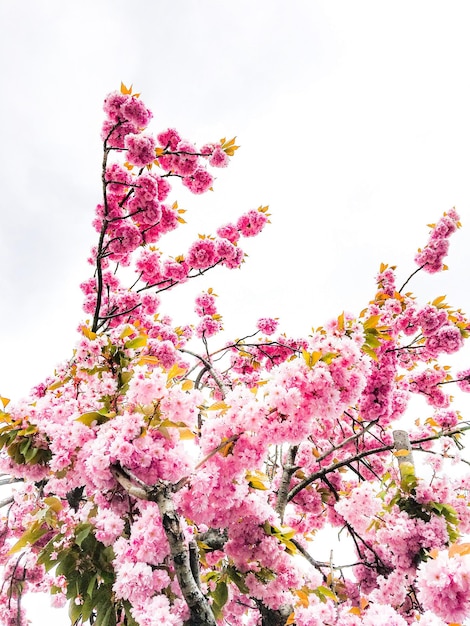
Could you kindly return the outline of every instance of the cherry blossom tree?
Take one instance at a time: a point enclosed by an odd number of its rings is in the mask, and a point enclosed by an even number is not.
[[[210,288],[197,297],[185,326],[176,326],[164,312],[164,293],[219,266],[234,270],[244,262],[243,238],[257,236],[269,220],[267,206],[250,210],[173,255],[159,247],[165,234],[184,224],[183,212],[171,197],[174,182],[199,195],[212,188],[214,168],[225,168],[237,149],[234,138],[197,147],[172,128],[155,135],[146,130],[152,115],[139,96],[123,85],[104,102],[102,196],[93,222],[98,238],[90,256],[91,277],[82,284],[87,321],[80,325],[77,344],[70,358],[13,408],[1,397],[0,462],[5,482],[15,482],[13,493],[2,501],[0,621],[11,626],[28,624],[21,597],[29,591],[50,591],[54,607],[68,604],[71,623],[101,626],[228,625],[435,626],[462,622],[470,613],[470,546],[461,540],[470,531],[469,476],[448,470],[462,464],[463,433],[470,427],[452,403],[451,388],[470,391],[470,369],[454,373],[442,360],[461,349],[470,329],[466,316],[438,296],[422,304],[406,289],[415,273],[444,271],[450,236],[461,224],[454,208],[430,226],[429,240],[416,256],[417,270],[400,287],[394,266],[382,265],[377,277],[377,291],[357,316],[342,313],[305,337],[289,337],[279,331],[277,319],[262,318],[249,335],[228,341],[223,335],[216,295]],[[315,535],[325,527],[345,531],[356,551],[352,562],[321,561],[315,556]],[[425,398],[430,415],[417,420],[407,409],[412,396]]]

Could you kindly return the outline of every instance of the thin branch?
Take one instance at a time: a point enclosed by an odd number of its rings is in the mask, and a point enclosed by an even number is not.
[[[375,420],[370,422],[367,426],[361,430],[361,432],[355,434],[343,440],[341,443],[334,446],[320,456],[315,460],[319,463],[336,451],[342,448],[348,444],[358,439],[367,432],[375,425],[377,424],[377,420]]]
[[[308,486],[316,480],[323,479],[330,473],[348,465],[349,464],[375,454],[390,451],[394,449],[394,444],[386,445],[373,449],[363,451],[342,461],[338,461],[311,474],[292,488],[288,495],[287,501],[292,500],[300,491]],[[436,440],[445,437],[460,434],[470,429],[470,425],[448,431],[444,431],[431,436],[424,437],[410,441],[411,445],[415,445],[427,441]]]
[[[331,564],[318,561],[311,556],[307,550],[303,547],[301,543],[294,538],[289,541],[294,544],[297,549],[308,562],[321,573],[324,581],[327,581],[327,576],[323,572],[321,568],[327,568]]]
[[[25,479],[21,478],[18,478],[10,477],[9,478],[5,478],[0,480],[0,486],[21,482]]]
[[[402,294],[401,293],[404,288],[414,275],[416,275],[420,270],[424,268],[427,263],[424,263],[424,264],[414,271],[407,279],[403,284],[399,290],[398,293]]]
[[[220,381],[213,368],[209,360],[185,348],[180,348],[179,351],[190,355],[200,360],[204,365],[205,371],[209,372],[219,388],[225,398],[227,391],[228,391],[224,384]],[[199,383],[200,381],[199,377],[198,375]]]
[[[389,451],[393,449],[393,445],[382,446],[382,447],[364,451],[346,459],[332,464],[315,472],[300,482],[290,490],[287,500],[290,501],[302,490],[318,479],[324,479],[328,474],[337,470],[353,462],[361,459],[364,457],[383,452]]]

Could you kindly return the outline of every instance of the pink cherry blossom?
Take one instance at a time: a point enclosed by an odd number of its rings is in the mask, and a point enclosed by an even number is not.
[[[129,163],[140,167],[145,166],[151,163],[155,160],[155,141],[153,137],[149,135],[128,135],[125,140],[124,145],[127,150],[127,159]]]

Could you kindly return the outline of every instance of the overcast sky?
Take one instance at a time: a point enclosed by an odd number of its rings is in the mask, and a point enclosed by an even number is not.
[[[410,287],[427,301],[445,293],[452,304],[470,312],[469,268],[470,264],[470,6],[468,2],[325,0],[178,0],[83,0],[73,3],[64,0],[0,2],[0,110],[2,192],[0,198],[0,335],[1,339],[0,394],[17,399],[52,371],[55,364],[70,355],[81,314],[80,282],[90,274],[85,259],[96,238],[90,225],[100,192],[100,129],[104,95],[131,82],[154,114],[153,131],[175,126],[184,137],[199,143],[236,135],[241,147],[228,170],[219,171],[214,193],[199,198],[175,189],[174,197],[187,211],[187,225],[161,244],[168,254],[182,253],[198,232],[209,233],[241,212],[269,203],[273,222],[247,249],[249,258],[241,271],[216,271],[198,284],[163,299],[163,311],[170,311],[178,324],[192,321],[192,294],[210,286],[220,295],[219,306],[228,333],[239,336],[251,331],[258,316],[278,316],[285,331],[300,336],[346,309],[357,314],[374,294],[374,277],[381,261],[396,264],[403,279],[414,270],[413,257],[417,247],[426,243],[429,224],[455,204],[465,227],[453,237],[446,275],[417,277]],[[34,626],[44,622],[36,616]]]

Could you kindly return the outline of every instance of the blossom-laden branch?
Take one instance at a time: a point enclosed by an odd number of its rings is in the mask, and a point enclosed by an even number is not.
[[[114,466],[112,471],[115,478],[128,494],[140,499],[157,502],[163,526],[170,549],[173,564],[180,588],[190,610],[191,616],[190,620],[186,622],[187,626],[216,626],[216,622],[207,600],[202,593],[195,578],[191,566],[190,549],[185,541],[179,516],[175,509],[172,498],[173,485],[161,482],[153,486],[147,485],[122,467]]]
[[[304,479],[298,482],[289,492],[287,496],[287,502],[291,501],[299,493],[317,480],[321,480],[328,475],[339,470],[344,467],[368,457],[396,449],[396,443],[384,445],[362,451],[343,460],[335,462],[326,467],[314,472]],[[470,429],[470,426],[463,426],[450,430],[441,432],[428,436],[410,440],[410,445],[417,445],[424,442],[437,440],[443,437],[450,437],[461,434]],[[406,458],[410,458],[408,454]]]

